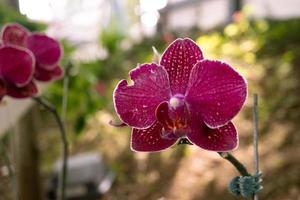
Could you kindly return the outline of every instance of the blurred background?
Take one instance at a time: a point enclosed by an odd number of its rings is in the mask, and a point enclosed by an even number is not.
[[[231,178],[238,174],[232,166],[213,152],[209,152],[190,145],[178,145],[161,153],[150,154],[142,153],[134,153],[130,151],[130,128],[116,128],[109,125],[109,120],[118,121],[112,102],[112,93],[115,86],[120,79],[128,78],[128,71],[136,67],[138,63],[151,62],[153,57],[152,45],[161,53],[169,43],[178,37],[190,37],[200,45],[206,58],[225,60],[246,77],[249,85],[249,97],[243,109],[234,120],[239,131],[240,147],[232,153],[238,158],[253,172],[252,123],[252,95],[255,91],[259,96],[260,138],[259,143],[260,167],[263,172],[264,188],[260,195],[260,199],[269,200],[300,200],[300,34],[300,0],[294,0],[55,0],[0,0],[0,25],[10,22],[17,22],[34,31],[44,31],[62,42],[64,50],[62,65],[66,71],[65,78],[47,85],[40,85],[43,89],[40,93],[57,106],[67,126],[68,138],[70,142],[70,152],[74,159],[74,163],[96,163],[95,167],[105,165],[105,170],[96,173],[112,174],[101,195],[94,197],[78,197],[90,191],[84,187],[72,187],[67,193],[81,199],[130,200],[192,200],[239,199],[228,193],[227,185]],[[25,196],[35,194],[34,199],[51,199],[50,190],[56,167],[59,163],[60,151],[59,131],[52,115],[30,100],[20,101],[6,97],[0,106],[0,144],[2,149],[0,159],[0,200],[14,199],[16,183],[11,182],[6,164],[10,162],[17,170],[16,180],[23,183],[24,196],[20,199],[30,199]],[[83,167],[82,171],[74,171],[70,176],[80,179],[82,172],[90,169]]]

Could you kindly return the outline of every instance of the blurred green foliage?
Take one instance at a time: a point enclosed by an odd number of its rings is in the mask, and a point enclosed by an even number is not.
[[[202,47],[205,53],[214,58],[222,58],[234,63],[242,68],[239,68],[247,77],[249,84],[250,95],[254,92],[258,92],[261,98],[261,123],[267,126],[267,122],[279,120],[288,121],[297,121],[300,117],[300,112],[295,112],[296,110],[300,111],[300,97],[297,91],[300,91],[300,72],[299,68],[300,62],[300,19],[277,20],[271,19],[254,19],[250,20],[246,13],[242,12],[234,15],[234,22],[230,23],[220,31],[213,31],[208,34],[201,35],[197,40],[198,44]],[[272,112],[272,117],[269,116]]]
[[[262,97],[261,114],[262,121],[269,121],[269,113],[274,113],[272,120],[277,117],[280,120],[297,120],[300,116],[300,112],[288,112],[292,109],[300,109],[300,97],[296,93],[300,89],[298,77],[300,72],[297,67],[300,63],[300,19],[294,19],[285,20],[255,19],[249,20],[246,12],[236,13],[233,22],[222,28],[201,35],[197,40],[206,55],[211,58],[221,58],[234,61],[238,66],[242,66],[241,71],[247,74],[250,85],[250,93],[253,91],[258,91]],[[147,62],[151,62],[152,53],[151,46],[155,46],[162,51],[164,44],[159,35],[152,38],[145,39],[139,43],[128,42],[125,34],[118,30],[117,23],[112,23],[99,34],[99,44],[106,50],[108,55],[106,58],[87,61],[77,61],[73,59],[74,53],[78,47],[72,45],[66,41],[62,41],[64,52],[64,57],[61,66],[69,68],[67,75],[69,79],[67,118],[70,123],[74,125],[74,129],[78,134],[82,131],[85,125],[87,118],[95,113],[98,109],[108,108],[112,109],[112,91],[116,83],[121,79],[127,77],[127,72],[139,63]],[[23,25],[32,31],[45,29],[45,25],[28,21],[27,18],[5,4],[0,4],[0,24],[11,22],[17,22]],[[60,109],[62,104],[63,87],[64,79],[50,84],[45,95]],[[128,47],[124,48],[124,42],[129,43]]]
[[[275,147],[281,150],[287,147],[299,147],[300,92],[300,19],[275,20],[267,19],[252,19],[248,17],[246,12],[235,14],[233,23],[206,33],[195,32],[199,36],[197,41],[203,50],[206,58],[213,58],[224,59],[230,63],[246,76],[249,84],[249,97],[254,92],[259,92],[260,124],[263,130],[259,141],[263,142],[270,126],[277,124],[288,123],[289,133],[282,136],[283,143],[273,147],[268,155],[264,149],[262,161],[273,159],[272,155],[276,154],[281,155]],[[94,116],[95,112],[104,108],[113,111],[112,96],[113,89],[119,80],[126,78],[129,70],[135,67],[138,63],[151,62],[152,54],[151,46],[155,46],[158,50],[162,51],[165,45],[159,34],[153,38],[147,38],[138,43],[127,41],[127,36],[117,30],[116,24],[112,24],[99,35],[99,45],[106,49],[108,56],[102,59],[97,59],[89,61],[79,61],[73,58],[78,47],[72,45],[67,41],[62,41],[64,52],[64,57],[61,64],[66,70],[66,76],[69,80],[67,115],[67,122],[72,126],[76,133],[81,133],[84,128],[89,117]],[[179,162],[183,157],[181,150],[169,151],[169,157],[164,157],[159,154],[153,154],[151,158],[147,159],[147,169],[150,173],[140,172],[138,168],[132,153],[126,152],[120,144],[121,136],[128,145],[127,137],[116,131],[116,135],[110,134],[102,134],[102,138],[97,140],[92,147],[89,142],[85,144],[90,149],[100,146],[107,146],[106,154],[112,153],[111,146],[115,145],[120,152],[114,166],[115,170],[120,172],[118,180],[120,184],[116,188],[126,190],[124,194],[129,194],[125,186],[132,187],[140,177],[144,179],[137,184],[144,186],[147,174],[152,174],[153,169],[164,168],[160,170],[162,177],[153,184],[148,183],[147,188],[152,190],[146,190],[150,194],[162,194],[160,189],[172,184],[172,177],[175,172]],[[279,159],[281,164],[269,164],[273,171],[265,171],[267,187],[263,190],[262,199],[268,198],[273,199],[281,193],[287,195],[299,181],[297,177],[299,161],[291,156],[292,151],[281,151],[283,156],[291,161],[283,165],[283,159]],[[17,22],[32,30],[43,30],[46,25],[29,22],[26,17],[19,14],[13,9],[0,3],[0,24],[11,22]],[[64,79],[49,84],[44,94],[61,110]],[[220,198],[212,184],[207,185],[208,191],[214,191],[207,196],[214,200],[214,194]],[[45,139],[42,146],[50,145],[47,149],[55,152],[54,143]],[[251,118],[251,105],[246,107],[246,117]],[[109,133],[108,130],[96,124],[93,129],[99,129],[104,132]],[[177,151],[178,157],[172,154]],[[116,194],[121,193],[118,189]],[[198,164],[196,169],[200,170]],[[78,151],[82,151],[79,146]]]
[[[273,121],[275,116],[279,120],[295,120],[300,117],[300,112],[289,112],[289,108],[293,107],[300,110],[300,97],[294,92],[300,88],[297,74],[300,56],[300,38],[297,33],[300,31],[300,20],[296,19],[285,20],[255,19],[250,20],[246,14],[242,12],[234,15],[234,21],[223,28],[201,35],[197,40],[207,57],[214,58],[219,58],[232,61],[236,65],[241,66],[240,70],[246,75],[249,82],[250,96],[253,91],[258,92],[262,99],[261,106],[261,119],[264,123],[270,120],[269,114],[274,112]],[[113,23],[101,33],[99,39],[99,44],[106,49],[108,56],[103,59],[98,59],[86,62],[76,62],[72,60],[72,54],[76,48],[64,42],[65,56],[63,63],[66,67],[71,62],[73,66],[70,72],[70,82],[68,96],[68,119],[74,126],[77,133],[81,132],[85,125],[87,118],[95,113],[98,109],[108,108],[112,110],[112,91],[117,82],[121,79],[125,78],[128,71],[136,66],[138,62],[151,62],[152,53],[151,46],[155,46],[162,51],[164,45],[159,36],[144,40],[138,44],[130,43],[129,47],[125,48],[122,47],[123,42],[126,41],[126,36],[120,32],[114,23]],[[61,105],[61,97],[63,93],[63,81],[58,81],[50,86],[48,95],[57,105]],[[274,93],[275,90],[279,92]]]
[[[46,27],[46,25],[41,23],[32,22],[27,19],[27,17],[21,14],[13,8],[6,4],[0,2],[0,26],[4,25],[5,23],[12,22],[16,22],[28,28],[29,30],[34,31],[41,31],[45,29]]]
[[[127,74],[129,70],[134,68],[138,63],[151,62],[152,56],[152,50],[151,46],[155,45],[160,48],[163,44],[158,37],[143,40],[141,43],[135,44],[131,41],[126,41],[125,35],[118,30],[114,23],[113,23],[99,35],[99,43],[106,51],[108,55],[102,59],[97,59],[89,61],[75,61],[71,58],[76,48],[71,46],[67,42],[63,42],[64,50],[64,58],[62,65],[66,66],[71,64],[69,76],[68,102],[67,109],[67,118],[70,124],[73,124],[75,133],[79,134],[85,126],[88,118],[93,115],[96,111],[106,108],[113,110],[112,95],[115,84],[121,79],[127,78]],[[50,85],[46,94],[58,107],[60,110],[62,105],[63,85],[63,79]],[[130,47],[128,48],[122,48],[122,43],[127,42]]]

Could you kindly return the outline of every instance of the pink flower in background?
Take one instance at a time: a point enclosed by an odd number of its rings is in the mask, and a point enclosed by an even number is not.
[[[24,27],[18,24],[14,23],[8,23],[2,28],[1,35],[1,39],[4,45],[9,45],[7,44],[14,45],[24,47],[30,50],[33,54],[35,58],[36,62],[34,77],[36,80],[43,81],[49,81],[60,78],[63,74],[63,69],[59,66],[59,62],[62,55],[62,51],[60,47],[59,42],[48,36],[42,33],[33,33],[28,30]]]
[[[63,74],[63,69],[58,65],[62,55],[62,51],[58,42],[42,33],[32,33],[24,27],[15,23],[8,23],[2,27],[0,38],[1,39],[0,48],[0,101],[5,94],[17,98],[24,98],[36,95],[38,91],[34,81],[36,80],[41,81],[51,81],[60,78]]]
[[[129,86],[126,80],[121,80],[116,87],[113,95],[115,107],[117,113],[123,122],[132,127],[131,144],[131,148],[136,151],[152,152],[162,150],[174,145],[179,138],[186,138],[194,144],[206,150],[219,151],[230,151],[237,147],[238,143],[238,138],[236,129],[231,120],[241,109],[245,101],[247,94],[247,85],[245,79],[228,64],[218,61],[204,59],[200,48],[191,39],[177,39],[167,48],[163,54],[159,64],[143,64],[138,66],[129,73],[130,77],[135,83]]]
[[[5,45],[0,48],[0,99],[6,94],[13,97],[18,98],[23,98],[32,96],[37,93],[37,86],[33,83],[32,79],[35,67],[35,60],[33,54],[28,50],[22,47],[11,46],[9,45]]]
[[[96,91],[101,95],[105,95],[106,89],[106,85],[104,81],[100,80],[98,80],[95,86]]]

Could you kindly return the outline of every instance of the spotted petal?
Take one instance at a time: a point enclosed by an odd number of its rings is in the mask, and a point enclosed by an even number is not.
[[[9,23],[5,25],[4,26],[1,31],[1,39],[4,44],[10,44],[14,45],[21,46],[25,47],[27,38],[30,33],[26,28],[16,23]]]
[[[155,122],[150,128],[144,129],[134,129],[132,130],[131,141],[131,149],[135,151],[146,152],[155,152],[163,150],[173,145],[177,140],[177,138],[175,139],[163,139],[161,135],[162,133],[162,126],[159,122]]]
[[[196,64],[191,73],[191,74],[186,94],[186,99],[189,105],[192,117],[195,118],[201,118],[209,127],[214,128],[222,126],[231,120],[240,110],[246,99],[247,93],[247,85],[244,78],[237,72],[227,64],[218,61],[204,60]]]
[[[172,93],[174,95],[179,93],[184,94],[187,86],[191,70],[195,64],[199,61],[203,59],[203,56],[201,51],[197,44],[192,41],[192,40],[187,38],[183,39],[180,38],[174,41],[165,51],[162,56],[160,63],[167,71],[169,75],[170,82]]]
[[[62,54],[62,51],[58,42],[52,38],[45,35],[46,34],[34,33],[29,36],[27,40],[27,48],[29,48],[33,53],[35,55],[36,61],[39,65],[39,66],[44,68],[47,70],[51,70],[55,68]]]
[[[0,48],[0,74],[2,78],[9,82],[14,84],[19,87],[22,87],[28,84],[31,80],[33,75],[35,61],[34,63],[34,58],[31,52],[24,48],[15,46],[4,46]]]
[[[194,144],[204,149],[214,151],[223,152],[230,151],[238,147],[238,138],[236,129],[233,123],[229,122],[228,124],[221,127],[220,128],[212,129],[208,127],[203,123],[195,123],[195,122],[191,125],[191,129],[188,133],[187,136],[190,141]]]
[[[126,80],[120,81],[116,88],[114,92],[114,102],[116,110],[120,117],[124,122],[130,126],[137,128],[146,128],[151,126],[156,120],[155,115],[155,108],[163,101],[167,101],[170,97],[170,90],[168,77],[167,73],[164,68],[161,67],[156,64],[143,64],[134,69],[130,72],[130,76],[134,83],[132,86],[128,85]]]
[[[35,71],[34,76],[35,79],[40,81],[47,82],[53,80],[58,79],[62,77],[64,73],[63,69],[59,66],[57,65],[54,69],[50,70],[47,70],[38,66],[37,66]]]
[[[11,84],[7,84],[7,95],[8,95],[15,98],[22,98],[31,97],[37,94],[38,90],[37,87],[33,81],[30,82],[30,83],[23,87],[17,87]]]

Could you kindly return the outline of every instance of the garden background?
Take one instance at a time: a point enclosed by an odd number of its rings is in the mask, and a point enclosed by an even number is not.
[[[206,58],[221,59],[229,63],[245,76],[249,85],[249,97],[242,111],[234,120],[239,132],[240,140],[239,148],[232,153],[252,170],[253,155],[252,138],[253,127],[252,120],[252,93],[259,93],[259,121],[260,135],[259,141],[260,167],[263,172],[264,188],[260,194],[260,199],[273,200],[300,200],[300,75],[300,2],[295,0],[258,1],[250,0],[197,0],[160,0],[126,0],[93,0],[88,1],[74,0],[55,1],[13,0],[0,0],[0,25],[9,22],[18,22],[33,31],[45,31],[62,42],[64,51],[62,65],[65,69],[65,77],[59,81],[44,85],[41,93],[57,106],[66,123],[71,155],[76,155],[88,152],[96,152],[102,155],[107,165],[115,174],[115,179],[109,191],[102,195],[99,199],[158,200],[237,199],[228,192],[227,185],[230,179],[237,174],[234,168],[215,153],[202,150],[195,146],[179,145],[160,153],[150,154],[132,152],[129,147],[130,129],[126,127],[118,128],[109,125],[110,120],[117,120],[112,101],[112,92],[119,80],[128,77],[128,71],[140,63],[151,62],[153,58],[152,45],[161,53],[169,43],[178,37],[190,37],[200,45]],[[60,144],[57,126],[51,114],[29,100],[22,102],[5,97],[0,106],[0,131],[1,147],[6,150],[13,165],[20,160],[24,163],[27,177],[26,181],[28,188],[34,187],[39,196],[46,197],[47,183],[55,163],[60,156]],[[0,200],[14,199],[14,191],[7,172],[5,154],[0,155]],[[24,153],[22,157],[17,157],[20,150]]]

